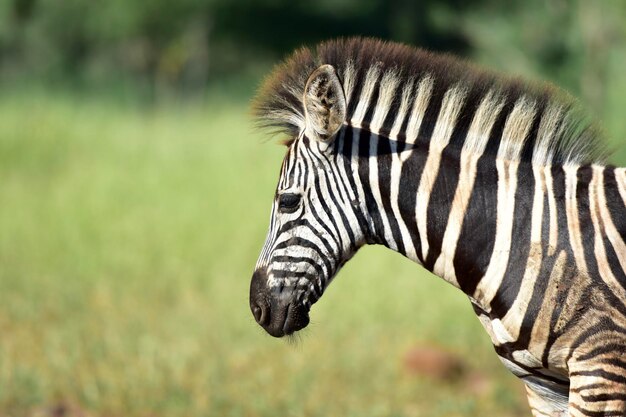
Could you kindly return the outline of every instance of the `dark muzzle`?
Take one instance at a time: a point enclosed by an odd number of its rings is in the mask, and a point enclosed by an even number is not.
[[[307,326],[309,322],[308,308],[294,300],[294,294],[287,290],[275,289],[269,289],[267,281],[267,276],[265,272],[257,270],[253,275],[250,290],[250,307],[253,315],[258,324],[262,326],[269,334],[275,337],[280,337],[291,334]]]

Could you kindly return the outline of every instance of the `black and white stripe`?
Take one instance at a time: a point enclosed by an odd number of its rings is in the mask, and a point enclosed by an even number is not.
[[[310,307],[321,295],[341,266],[365,243],[380,243],[407,256],[466,293],[503,363],[527,384],[529,402],[535,416],[626,416],[626,169],[602,165],[602,140],[592,127],[581,125],[572,101],[551,87],[538,88],[478,70],[463,62],[398,45],[369,40],[352,39],[321,44],[316,51],[301,50],[279,68],[263,89],[255,107],[262,124],[281,128],[292,137],[281,173],[268,237],[256,268],[265,272],[269,287],[293,287],[293,297]],[[294,192],[303,196],[299,208],[291,213],[280,212],[280,194]],[[312,137],[338,109],[343,121],[329,137]],[[321,109],[319,115],[304,110],[306,100]],[[325,95],[340,103],[319,99]],[[331,91],[338,84],[342,91]]]

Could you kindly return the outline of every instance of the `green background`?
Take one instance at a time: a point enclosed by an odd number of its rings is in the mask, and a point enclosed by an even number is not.
[[[548,80],[572,92],[604,128],[615,151],[612,162],[626,165],[626,3],[619,1],[426,1],[324,0],[320,2],[196,0],[169,1],[7,0],[0,3],[0,416],[529,416],[521,384],[503,368],[464,296],[400,256],[378,247],[367,247],[348,264],[312,312],[312,323],[294,342],[270,338],[253,320],[247,302],[249,280],[266,232],[271,201],[284,148],[253,128],[248,103],[264,74],[294,47],[339,35],[371,35],[450,52],[507,73]],[[464,371],[451,379],[413,372],[405,357],[425,346],[459,357]]]

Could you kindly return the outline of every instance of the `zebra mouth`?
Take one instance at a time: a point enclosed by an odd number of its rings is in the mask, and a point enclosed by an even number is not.
[[[268,334],[274,337],[281,337],[290,335],[306,327],[309,322],[309,313],[307,308],[300,304],[290,303],[282,306],[260,301],[251,303],[251,310],[258,324],[262,326]]]
[[[250,307],[253,315],[257,323],[266,330],[267,333],[275,337],[281,337],[293,334],[297,331],[302,329],[309,324],[309,308],[300,302],[293,299],[289,300],[284,297],[273,297],[263,284],[264,278],[262,273],[255,272],[252,279],[250,295]]]
[[[308,310],[301,305],[297,304],[289,304],[284,315],[285,317],[281,330],[282,330],[282,334],[277,336],[278,335],[272,335],[278,337],[292,334],[306,327],[309,323],[309,317]]]

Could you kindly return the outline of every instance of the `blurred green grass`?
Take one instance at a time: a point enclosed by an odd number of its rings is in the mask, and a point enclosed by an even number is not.
[[[366,248],[349,263],[312,312],[312,323],[295,344],[270,338],[253,321],[247,302],[249,280],[267,228],[270,205],[284,149],[253,130],[245,103],[223,99],[197,104],[172,103],[148,109],[128,103],[43,93],[5,94],[0,103],[0,416],[40,415],[56,404],[72,405],[93,416],[442,416],[529,415],[520,383],[503,369],[464,296],[398,255],[380,248]],[[464,358],[471,372],[478,372],[490,383],[477,394],[471,383],[448,383],[409,374],[401,360],[410,347],[419,342],[433,343]]]

